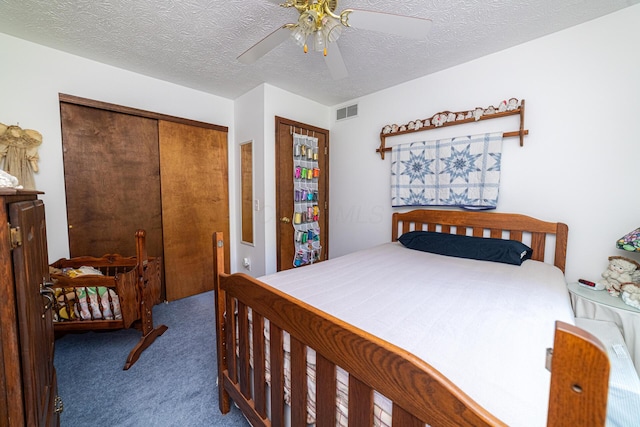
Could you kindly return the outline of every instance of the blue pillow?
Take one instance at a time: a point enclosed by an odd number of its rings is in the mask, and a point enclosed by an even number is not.
[[[461,235],[422,231],[412,231],[404,234],[398,239],[405,247],[426,252],[456,257],[498,262],[516,265],[521,265],[523,261],[531,258],[533,250],[519,241],[490,238],[485,238]]]

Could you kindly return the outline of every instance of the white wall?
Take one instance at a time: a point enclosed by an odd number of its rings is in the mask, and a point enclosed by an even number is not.
[[[233,120],[233,101],[122,70],[28,42],[0,33],[0,56],[3,60],[0,69],[0,122],[9,125],[17,124],[25,129],[35,129],[43,135],[43,142],[39,150],[40,160],[39,165],[40,171],[35,175],[36,187],[45,193],[42,197],[46,206],[49,257],[51,261],[69,256],[62,148],[58,94],[62,93],[215,124],[229,127],[229,141],[234,141]],[[235,183],[230,180],[231,210],[231,226],[233,231],[236,219]],[[230,165],[234,161],[232,149],[230,151]]]
[[[597,279],[606,267],[608,255],[630,255],[614,247],[615,240],[640,225],[640,204],[637,175],[640,152],[640,63],[637,52],[640,41],[640,9],[638,5],[564,31],[359,99],[359,116],[331,125],[331,257],[386,241],[390,238],[390,156],[383,161],[374,150],[380,145],[379,134],[384,125],[429,117],[442,110],[461,111],[498,104],[501,100],[513,97],[526,100],[525,126],[530,132],[521,149],[517,139],[505,139],[503,145],[501,188],[497,211],[522,213],[552,221],[561,221],[569,224],[567,279],[573,281],[582,278]],[[518,129],[518,119],[511,117],[386,139],[388,145],[415,140],[427,140],[491,130],[513,131]]]
[[[265,268],[265,235],[264,231],[265,217],[264,202],[265,198],[264,171],[265,144],[264,127],[264,86],[262,85],[236,99],[234,104],[236,136],[233,149],[237,154],[234,168],[230,169],[230,175],[238,184],[236,198],[239,202],[238,207],[237,235],[241,237],[241,190],[240,179],[241,167],[239,155],[240,144],[252,141],[253,153],[253,199],[258,201],[260,208],[253,211],[254,232],[253,241],[253,246],[241,242],[236,245],[235,249],[237,256],[237,262],[231,266],[232,271],[240,271],[254,275],[264,274]],[[248,258],[250,265],[250,270],[243,269],[242,262],[244,258]]]
[[[266,248],[276,248],[276,215],[275,158],[275,117],[278,116],[320,128],[329,129],[330,121],[330,108],[316,102],[308,100],[300,96],[269,85],[265,85],[265,194],[267,202],[265,206],[266,211],[265,222],[266,231],[265,236]],[[266,255],[266,274],[276,272],[277,255],[275,250],[267,250]]]

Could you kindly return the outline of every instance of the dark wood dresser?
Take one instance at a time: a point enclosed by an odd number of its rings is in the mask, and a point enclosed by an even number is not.
[[[51,305],[53,298],[48,287],[49,277],[44,203],[37,198],[40,192],[0,188],[0,297],[0,426],[59,426],[62,402],[57,393],[57,381],[53,362],[54,352],[54,338]]]

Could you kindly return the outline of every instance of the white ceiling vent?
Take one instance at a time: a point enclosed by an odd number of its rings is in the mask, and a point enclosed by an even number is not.
[[[353,117],[356,117],[358,113],[358,104],[354,104],[349,106],[343,107],[337,110],[336,119],[337,121],[342,120]]]

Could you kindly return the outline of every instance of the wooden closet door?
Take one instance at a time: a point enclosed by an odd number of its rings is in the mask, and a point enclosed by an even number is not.
[[[166,285],[166,298],[170,301],[213,290],[213,258],[212,235],[215,231],[223,231],[228,242],[229,229],[228,164],[227,132],[160,120],[158,124],[159,136],[165,276]],[[227,262],[226,268],[229,272],[230,250],[227,244],[225,258]]]
[[[156,257],[163,256],[158,139],[157,120],[148,118],[69,103],[60,102],[61,113],[69,244],[71,257],[82,256],[100,256],[110,253],[118,253],[124,256],[135,256],[135,231],[141,228],[146,230],[148,255]]]

